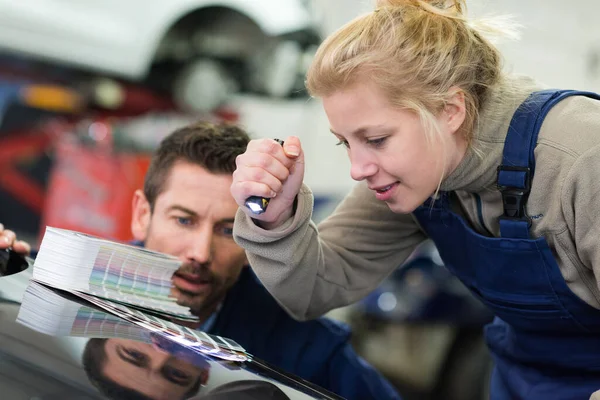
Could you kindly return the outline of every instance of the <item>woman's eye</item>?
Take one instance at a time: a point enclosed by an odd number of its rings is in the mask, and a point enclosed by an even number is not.
[[[336,145],[336,146],[340,146],[340,145],[345,147],[348,148],[349,148],[349,143],[345,140],[339,140],[337,144]]]
[[[372,139],[367,139],[367,143],[376,147],[378,147],[382,146],[385,142],[387,138],[388,137],[384,137],[380,138]]]

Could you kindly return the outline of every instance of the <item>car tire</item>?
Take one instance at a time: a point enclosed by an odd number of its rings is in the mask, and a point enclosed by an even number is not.
[[[257,53],[252,59],[250,63],[250,84],[252,91],[276,98],[284,98],[289,97],[297,86],[298,80],[300,78],[302,62],[304,52],[299,43],[292,40],[277,40],[269,46],[265,46],[264,50]]]
[[[184,66],[175,79],[172,89],[172,96],[177,106],[183,110],[197,112],[211,112],[220,106],[239,90],[239,84],[221,61],[210,59],[198,59]]]

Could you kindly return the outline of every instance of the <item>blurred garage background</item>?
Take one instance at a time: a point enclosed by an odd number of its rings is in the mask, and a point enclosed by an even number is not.
[[[304,73],[321,38],[355,16],[372,8],[370,0],[18,0],[0,0],[0,222],[35,245],[47,224],[120,240],[129,240],[130,194],[141,186],[150,155],[158,142],[175,128],[199,118],[234,121],[246,127],[254,137],[284,137],[292,134],[301,137],[307,158],[306,182],[316,194],[316,221],[326,217],[352,185],[346,153],[336,146],[319,102],[308,99],[303,88]],[[407,399],[482,399],[491,365],[480,331],[491,316],[445,271],[433,247],[427,243],[374,293],[358,304],[332,312],[330,316],[353,325],[356,350],[387,376]],[[468,0],[470,16],[509,15],[522,25],[520,39],[498,43],[506,57],[506,68],[514,72],[527,74],[555,87],[600,91],[600,29],[595,21],[600,4],[592,0],[501,0]]]

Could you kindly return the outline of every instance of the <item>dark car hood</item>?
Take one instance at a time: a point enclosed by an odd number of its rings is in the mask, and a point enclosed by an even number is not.
[[[151,334],[138,330],[100,329],[100,325],[81,327],[81,318],[71,317],[79,305],[75,301],[61,302],[60,317],[48,318],[48,307],[60,307],[56,304],[45,304],[49,299],[35,299],[43,306],[36,317],[36,309],[29,308],[26,324],[16,319],[23,317],[22,300],[31,280],[32,260],[28,269],[0,277],[0,398],[10,400],[27,400],[35,398],[41,400],[75,399],[80,400],[107,399],[89,379],[82,362],[82,355],[90,339],[104,340],[109,339],[129,340],[135,344],[142,344],[148,349],[154,349],[168,356],[175,365],[194,365],[194,371],[210,371],[202,375],[202,382],[197,392],[184,398],[203,399],[288,399],[292,400],[315,399],[339,399],[339,397],[251,356],[247,362],[234,363],[192,352],[180,344],[154,340]],[[141,373],[132,380],[156,386],[156,380],[148,378],[145,373]],[[94,311],[96,320],[104,313],[115,327],[114,317],[98,309]]]

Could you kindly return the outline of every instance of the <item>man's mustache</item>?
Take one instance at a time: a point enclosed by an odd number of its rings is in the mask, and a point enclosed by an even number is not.
[[[210,270],[208,263],[183,263],[180,267],[175,273],[175,275],[181,275],[183,274],[188,275],[192,275],[196,278],[203,280],[210,281],[214,280],[214,276]]]

